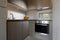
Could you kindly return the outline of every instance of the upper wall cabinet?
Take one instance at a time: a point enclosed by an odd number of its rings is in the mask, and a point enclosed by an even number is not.
[[[7,0],[0,0],[0,6],[3,7],[7,7]]]

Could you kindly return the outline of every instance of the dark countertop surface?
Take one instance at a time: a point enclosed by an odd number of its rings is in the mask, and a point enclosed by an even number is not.
[[[34,20],[30,19],[32,20],[6,20],[9,21],[53,21],[51,20],[36,20],[32,19]]]

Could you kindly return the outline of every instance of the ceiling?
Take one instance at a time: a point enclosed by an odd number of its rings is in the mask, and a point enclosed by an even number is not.
[[[52,5],[51,0],[24,0],[26,3],[28,8],[31,9],[40,9],[46,7],[52,8]]]
[[[46,9],[51,9],[52,7],[52,5],[51,0],[16,0],[19,2],[20,1],[24,1],[29,11],[30,10],[37,9],[37,10]],[[17,1],[15,0],[8,0],[9,2],[12,1]]]

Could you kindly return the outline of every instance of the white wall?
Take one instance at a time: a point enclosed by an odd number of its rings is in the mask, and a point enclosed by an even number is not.
[[[27,14],[28,18],[29,16],[29,19],[37,19],[37,11],[35,10],[31,11],[28,11]]]
[[[8,19],[13,20],[14,17],[15,20],[19,20],[22,19],[20,20],[24,19],[25,14],[23,12],[19,12],[13,11],[8,10],[8,12],[7,19],[10,20]],[[13,14],[13,18],[12,16]],[[12,14],[12,15],[11,16],[11,14]]]
[[[29,18],[29,19],[33,19],[44,20],[51,20],[52,17],[51,16],[52,12],[51,14],[51,10],[46,10],[42,11],[32,10],[33,11],[29,11],[28,10],[27,15]],[[41,15],[39,19],[39,13],[42,14],[50,14],[44,17],[43,16],[45,15]]]
[[[52,0],[53,2],[53,40],[60,40],[60,0]]]

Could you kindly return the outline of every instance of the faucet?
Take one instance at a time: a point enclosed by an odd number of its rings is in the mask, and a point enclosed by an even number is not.
[[[11,12],[10,15],[12,15],[12,19],[14,20],[15,19],[13,14]]]

